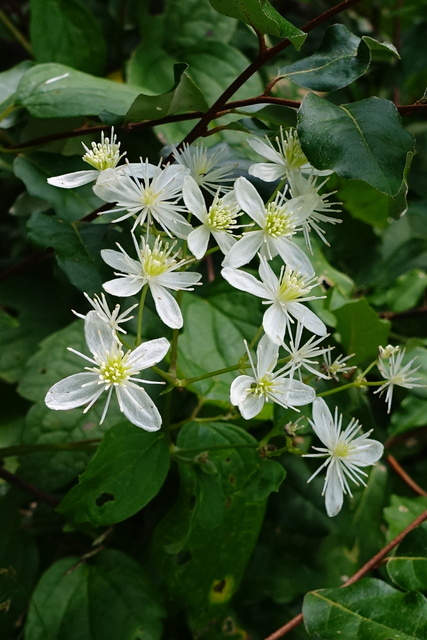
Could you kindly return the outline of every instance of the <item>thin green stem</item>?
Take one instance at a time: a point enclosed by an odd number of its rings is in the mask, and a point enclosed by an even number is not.
[[[0,10],[0,20],[8,30],[27,52],[31,56],[33,56],[32,48],[30,43],[8,17],[3,10]]]
[[[137,330],[136,342],[136,346],[140,345],[142,341],[142,326],[144,306],[147,293],[148,289],[148,284],[145,284],[142,289],[141,294],[138,311]]]
[[[273,192],[266,204],[267,207],[275,198],[278,193],[283,189],[287,182],[287,178],[284,178],[279,184]]]
[[[384,383],[381,381],[376,381],[370,382],[358,379],[354,381],[346,384],[339,387],[322,392],[318,394],[317,393],[318,397],[323,397],[335,394],[340,392],[354,387],[357,388],[363,388],[369,386],[379,386]]]

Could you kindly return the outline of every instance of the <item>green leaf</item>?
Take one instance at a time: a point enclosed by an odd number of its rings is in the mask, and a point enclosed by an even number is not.
[[[37,118],[63,118],[73,116],[99,116],[104,110],[122,117],[126,114],[134,100],[140,93],[140,88],[89,75],[60,64],[52,63],[46,63],[35,66],[24,74],[19,84],[17,94],[17,103],[27,108],[31,115]]]
[[[59,511],[76,522],[89,522],[94,526],[108,525],[125,520],[144,507],[158,492],[162,486],[168,472],[170,461],[168,445],[163,432],[148,433],[131,425],[127,422],[115,425],[106,433],[98,450],[85,471],[79,478],[79,482],[66,496],[58,507]]]
[[[387,540],[390,541],[400,533],[420,515],[427,509],[427,497],[421,497],[411,498],[394,495],[391,495],[391,505],[384,510],[384,517],[389,526],[387,534]]]
[[[224,0],[210,0],[211,5],[220,13],[233,17],[251,26],[258,32],[262,34],[270,34],[284,39],[286,38],[290,40],[296,49],[300,49],[307,36],[307,34],[297,28],[281,16],[267,0]]]
[[[422,640],[427,636],[427,600],[418,592],[401,593],[382,581],[374,579],[363,579],[357,583],[343,589],[323,589],[307,594],[304,600],[303,609],[304,623],[309,634],[317,634],[323,640],[336,640],[337,636],[344,638],[356,638],[374,640]]]
[[[107,48],[99,22],[85,4],[79,0],[30,0],[30,31],[32,47],[36,61],[40,63],[49,62],[56,62],[71,66],[87,73],[102,74],[106,60]]]
[[[401,588],[408,590],[427,591],[427,524],[425,522],[416,529],[410,532],[399,545],[394,556],[389,558],[386,566],[388,574],[395,584]]]
[[[379,318],[375,312],[369,305],[365,298],[358,298],[360,299],[350,301],[334,311],[337,320],[336,331],[341,335],[341,342],[346,352],[355,354],[351,361],[352,364],[359,364],[369,359],[376,359],[378,352],[378,346],[387,344],[388,337],[390,329],[390,322]]]
[[[310,92],[304,99],[298,112],[298,130],[303,150],[310,162],[318,169],[330,169],[345,178],[362,180],[389,196],[396,196],[401,190],[408,153],[413,151],[414,141],[413,136],[402,127],[397,109],[392,102],[374,97],[347,105],[336,106]]]
[[[0,73],[0,114],[4,114],[5,111],[13,105],[17,88],[22,76],[33,64],[31,61],[23,61],[17,65]],[[1,128],[8,128],[14,125],[17,120],[17,114],[15,110],[1,118],[0,125]]]
[[[419,427],[425,428],[427,421],[427,404],[424,398],[418,398],[411,394],[408,394],[402,401],[397,409],[392,414],[389,435],[394,436]]]
[[[148,42],[143,42],[133,51],[131,56],[126,65],[126,76],[129,83],[140,87],[146,95],[159,95],[167,92],[174,83],[174,66],[178,61],[166,53],[163,49],[158,46],[153,46]]]
[[[385,299],[387,307],[393,311],[398,313],[415,307],[422,296],[427,286],[427,274],[419,269],[415,269],[399,276],[396,280],[394,285],[387,292]]]
[[[80,561],[78,557],[67,557],[53,564],[42,577],[36,588],[32,598],[25,630],[25,640],[107,640],[134,640],[139,637],[143,640],[161,640],[161,619],[164,613],[158,594],[143,569],[136,561],[119,551],[107,549],[84,561]]]
[[[188,75],[186,64],[177,64],[174,68],[174,84],[171,90],[161,95],[157,96],[139,95],[132,104],[125,117],[125,122],[135,122],[163,117],[185,111],[206,111],[208,106],[200,90]]]

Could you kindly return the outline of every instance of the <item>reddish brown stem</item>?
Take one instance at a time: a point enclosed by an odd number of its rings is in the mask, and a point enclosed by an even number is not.
[[[396,459],[392,454],[389,454],[385,457],[392,468],[407,485],[416,493],[421,496],[427,496],[427,492],[420,487],[404,470]]]
[[[27,482],[18,476],[11,473],[2,467],[0,465],[0,477],[10,484],[34,496],[38,500],[56,508],[60,502],[60,499],[43,491],[37,487]]]

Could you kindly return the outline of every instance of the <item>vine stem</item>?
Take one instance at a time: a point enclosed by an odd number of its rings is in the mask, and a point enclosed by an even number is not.
[[[145,301],[148,289],[148,284],[145,284],[142,289],[141,294],[138,311],[137,327],[136,346],[140,346],[142,339],[142,327],[143,313]]]
[[[34,496],[38,500],[47,504],[55,508],[58,506],[61,500],[55,496],[54,496],[43,491],[37,487],[27,482],[18,476],[8,471],[2,467],[0,467],[0,477],[10,484]]]
[[[0,10],[0,20],[3,24],[13,36],[17,40],[30,56],[33,56],[32,48],[31,45],[21,32],[17,28],[13,23],[8,17],[3,10]]]
[[[344,583],[339,587],[344,588],[355,583],[382,562],[389,552],[395,548],[406,536],[409,533],[421,524],[427,519],[427,509],[421,515],[416,518],[401,532],[389,543],[384,547]],[[303,615],[301,612],[285,625],[278,629],[263,640],[277,640],[283,636],[303,622]]]
[[[390,466],[409,487],[417,494],[421,496],[427,496],[427,492],[421,487],[409,476],[396,459],[392,454],[387,454],[386,458]]]

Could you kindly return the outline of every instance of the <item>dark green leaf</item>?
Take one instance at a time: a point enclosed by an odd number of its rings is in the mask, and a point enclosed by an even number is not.
[[[161,640],[161,619],[164,614],[158,594],[141,566],[134,560],[119,551],[109,549],[100,552],[92,558],[82,561],[75,557],[64,558],[52,565],[42,577],[33,595],[25,629],[25,640],[99,640]]]
[[[168,0],[164,17],[164,32],[165,36],[163,46],[168,51],[178,52],[181,58],[185,50],[206,41],[217,41],[225,44],[229,42],[235,31],[237,22],[221,14],[214,10],[208,0],[172,0]]]
[[[126,422],[115,425],[106,433],[98,450],[84,473],[79,477],[79,482],[67,495],[58,508],[59,511],[76,522],[89,522],[94,526],[112,524],[128,518],[145,506],[159,491],[166,477],[170,462],[168,446],[163,432],[155,433],[148,433]]]
[[[304,623],[309,634],[317,634],[323,640],[334,640],[338,637],[365,640],[423,640],[427,635],[427,601],[420,593],[414,592],[403,594],[380,580],[370,579],[363,579],[357,583],[343,589],[323,589],[307,594],[304,600],[303,609]]]
[[[389,196],[396,196],[401,190],[408,153],[412,152],[414,143],[412,135],[403,129],[397,109],[392,102],[374,97],[347,105],[336,106],[311,93],[302,102],[298,115],[298,130],[303,150],[310,162],[318,169],[331,169],[344,178],[362,180]]]
[[[427,525],[424,523],[416,529],[410,532],[399,545],[394,556],[390,558],[387,563],[387,572],[395,584],[401,588],[408,590],[427,591]]]
[[[55,62],[67,65],[88,73],[102,74],[106,60],[107,46],[99,22],[83,2],[79,0],[31,0],[30,5],[31,16],[30,27],[31,42],[36,61],[40,63],[49,62]]]
[[[17,120],[17,112],[12,110],[7,116],[5,113],[6,109],[11,108],[14,102],[16,91],[22,76],[25,72],[28,69],[32,66],[32,62],[28,61],[24,61],[9,69],[0,73],[0,111],[3,115],[0,124],[0,128],[8,128],[14,125]]]
[[[384,510],[384,518],[389,525],[389,529],[387,533],[387,539],[391,540],[399,534],[420,515],[427,509],[427,497],[421,497],[409,498],[395,495],[391,495],[391,505]]]

